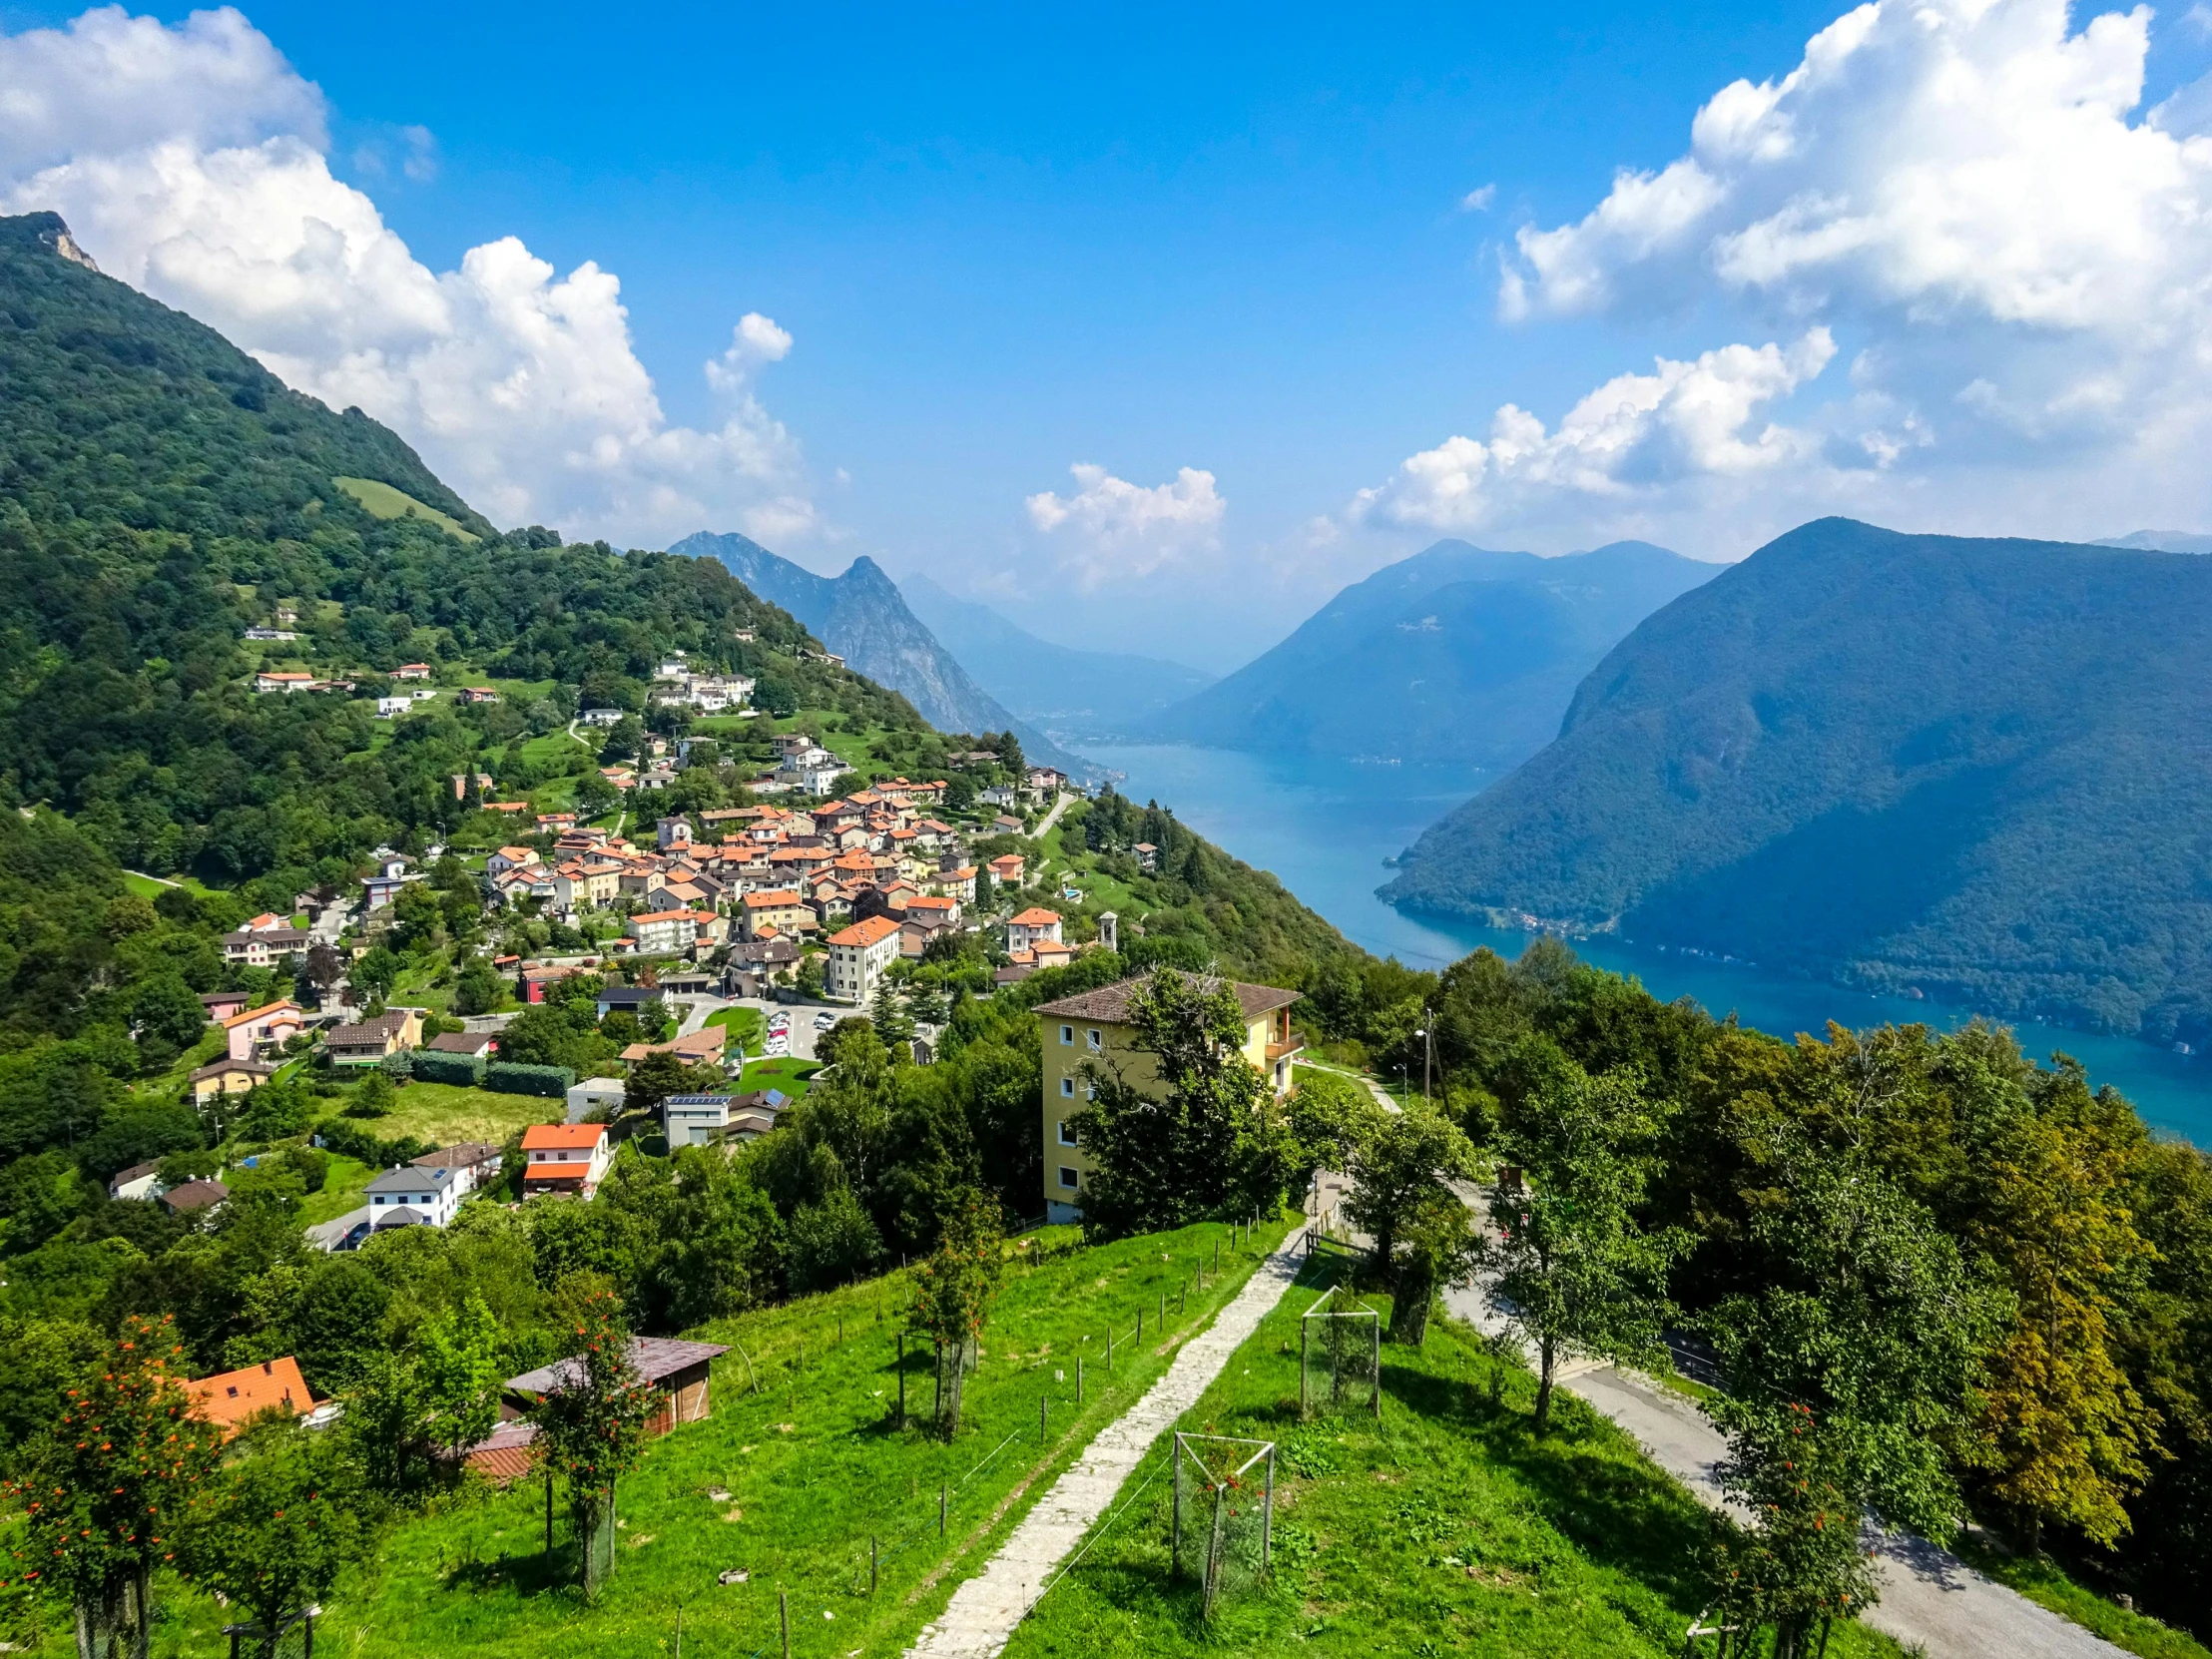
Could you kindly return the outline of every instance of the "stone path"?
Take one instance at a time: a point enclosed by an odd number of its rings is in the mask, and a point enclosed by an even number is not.
[[[2123,1651],[1968,1567],[1947,1552],[1910,1534],[1870,1535],[1880,1552],[1881,1600],[1864,1621],[1908,1646],[1919,1646],[1933,1659],[2121,1659]],[[1693,1401],[1636,1373],[1584,1361],[1560,1366],[1558,1382],[1629,1432],[1655,1462],[1705,1502],[1719,1508],[1724,1503],[1714,1469],[1726,1450],[1725,1438]],[[1445,1294],[1449,1312],[1485,1331],[1501,1330],[1503,1321],[1481,1288],[1454,1288]]]
[[[1184,1345],[1163,1377],[1125,1414],[1106,1427],[1018,1525],[981,1572],[958,1586],[942,1614],[924,1629],[908,1653],[942,1659],[996,1659],[1056,1567],[1076,1548],[1153,1446],[1200,1397],[1297,1277],[1305,1231],[1302,1227],[1265,1261],[1208,1330]]]

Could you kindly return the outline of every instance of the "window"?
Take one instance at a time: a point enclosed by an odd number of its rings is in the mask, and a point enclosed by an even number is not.
[[[1064,1024],[1060,1028],[1060,1044],[1071,1046],[1074,1041],[1073,1026]]]
[[[1064,1190],[1076,1190],[1079,1184],[1079,1174],[1075,1168],[1068,1166],[1060,1166],[1058,1172],[1060,1187]]]
[[[1064,1119],[1058,1123],[1058,1143],[1063,1146],[1073,1147],[1078,1144],[1076,1135],[1072,1122]]]
[[[1061,1077],[1060,1082],[1060,1092],[1063,1098],[1074,1098],[1075,1085],[1073,1077]]]
[[[1093,1052],[1101,1052],[1103,1047],[1103,1033],[1097,1029],[1092,1029],[1087,1032],[1087,1041],[1089,1049]]]

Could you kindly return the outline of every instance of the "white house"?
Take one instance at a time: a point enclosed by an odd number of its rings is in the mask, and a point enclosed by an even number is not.
[[[664,1102],[664,1123],[668,1148],[672,1154],[681,1147],[706,1145],[720,1138],[729,1126],[733,1096],[724,1094],[671,1095]]]
[[[482,1142],[465,1142],[441,1148],[412,1160],[409,1167],[418,1170],[439,1170],[452,1172],[455,1202],[480,1188],[497,1175],[504,1160],[499,1147]]]
[[[580,717],[580,724],[595,727],[612,727],[619,724],[624,714],[623,710],[612,708],[595,708],[583,712]]]
[[[1007,948],[1009,952],[1031,948],[1040,943],[1061,943],[1062,919],[1060,915],[1042,907],[1031,907],[1013,916],[1007,923]]]
[[[574,1195],[590,1201],[613,1158],[607,1127],[603,1124],[537,1125],[526,1129],[522,1145],[524,1155],[523,1188],[525,1198],[559,1194]]]
[[[406,882],[406,858],[387,847],[379,848],[373,856],[377,872],[362,879],[366,909],[372,911],[389,904]]]
[[[869,1000],[883,971],[900,956],[900,924],[887,916],[878,915],[853,924],[828,937],[830,958],[827,990],[831,997],[863,1005]]]
[[[376,699],[376,707],[377,717],[381,719],[394,719],[412,709],[414,698],[410,695],[396,695],[394,696],[381,696]]]
[[[460,1172],[453,1168],[427,1168],[411,1165],[392,1168],[373,1180],[363,1189],[370,1208],[371,1229],[419,1225],[445,1227],[451,1221],[460,1201]]]

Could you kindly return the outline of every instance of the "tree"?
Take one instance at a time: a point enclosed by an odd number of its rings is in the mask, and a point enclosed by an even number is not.
[[[582,1580],[586,1597],[596,1596],[613,1564],[614,1499],[617,1479],[634,1467],[642,1449],[646,1423],[658,1404],[655,1391],[640,1378],[628,1357],[629,1331],[612,1293],[596,1291],[585,1299],[573,1332],[579,1351],[563,1365],[563,1379],[546,1395],[535,1417],[540,1431],[536,1442],[547,1469],[562,1476],[582,1551]]]
[[[1353,1150],[1350,1162],[1355,1186],[1345,1208],[1350,1219],[1375,1238],[1375,1260],[1393,1293],[1390,1339],[1416,1346],[1423,1341],[1430,1308],[1439,1289],[1469,1274],[1478,1253],[1465,1202],[1445,1183],[1473,1176],[1474,1152],[1461,1130],[1430,1109],[1416,1106],[1398,1114],[1383,1113]]]
[[[141,982],[133,996],[133,1014],[143,1041],[150,1036],[168,1045],[171,1053],[180,1052],[196,1043],[208,1024],[207,1009],[182,979],[174,974],[163,974]]]
[[[183,1555],[196,1582],[241,1606],[259,1628],[262,1652],[275,1656],[281,1629],[305,1609],[327,1597],[342,1571],[369,1557],[374,1547],[373,1501],[339,1441],[287,1422],[251,1433],[196,1511],[184,1534]]]
[[[882,1258],[881,1236],[847,1184],[833,1186],[819,1203],[799,1206],[787,1226],[787,1246],[792,1290],[802,1293],[830,1289],[865,1275]]]
[[[896,990],[887,978],[879,981],[870,1004],[869,1020],[876,1035],[893,1056],[903,1059],[910,1054],[909,1046],[914,1034],[914,1024],[903,1006]]]
[[[403,968],[401,960],[395,953],[380,944],[372,947],[351,966],[349,981],[357,989],[366,991],[376,997],[387,996]]]
[[[1358,1148],[1379,1128],[1386,1114],[1364,1083],[1340,1073],[1305,1067],[1286,1104],[1286,1125],[1291,1146],[1287,1186],[1294,1193],[1308,1188],[1319,1171],[1349,1171]]]
[[[1086,1223],[1110,1238],[1179,1227],[1209,1216],[1245,1216],[1280,1200],[1287,1149],[1278,1111],[1265,1077],[1242,1056],[1248,1027],[1233,988],[1218,978],[1158,969],[1131,995],[1128,1015],[1137,1049],[1152,1056],[1154,1076],[1138,1086],[1115,1060],[1087,1062],[1083,1072],[1095,1099],[1072,1119],[1080,1144],[1098,1166],[1084,1201]]]
[[[63,1413],[34,1441],[7,1493],[22,1504],[35,1566],[28,1576],[60,1586],[73,1599],[79,1659],[105,1652],[107,1634],[128,1625],[137,1659],[147,1655],[152,1572],[177,1552],[177,1530],[221,1453],[218,1430],[193,1414],[184,1382],[186,1356],[167,1317],[157,1323],[133,1316],[83,1385],[68,1389]]]
[[[1859,1158],[1796,1142],[1788,1147],[1770,1202],[1749,1223],[1750,1266],[1757,1288],[1725,1298],[1704,1320],[1726,1369],[1731,1387],[1716,1409],[1747,1469],[1758,1469],[1765,1448],[1810,1438],[1818,1443],[1825,1476],[1853,1508],[1945,1542],[1963,1505],[1943,1453],[1962,1425],[1977,1363],[1997,1329],[1998,1302],[1969,1276],[1955,1243],[1942,1235],[1927,1210]]]
[[[1744,1419],[1718,1472],[1725,1490],[1754,1518],[1747,1528],[1725,1514],[1714,1518],[1715,1621],[1740,1632],[1739,1652],[1755,1652],[1757,1632],[1774,1627],[1771,1659],[1804,1659],[1815,1650],[1825,1654],[1832,1623],[1857,1617],[1877,1599],[1877,1581],[1860,1539],[1860,1509],[1831,1426],[1805,1405],[1793,1404]]]
[[[931,1341],[937,1353],[940,1368],[939,1426],[948,1439],[957,1431],[960,1410],[961,1381],[973,1348],[985,1324],[1003,1274],[1003,1233],[996,1204],[971,1188],[946,1219],[937,1249],[911,1269],[912,1299],[908,1315],[909,1329]],[[948,1366],[950,1386],[944,1386]]]
[[[1484,1262],[1496,1271],[1496,1293],[1539,1354],[1539,1382],[1533,1422],[1538,1433],[1547,1429],[1557,1358],[1567,1348],[1627,1363],[1652,1363],[1669,1306],[1662,1289],[1669,1264],[1686,1249],[1687,1236],[1679,1231],[1643,1232],[1633,1216],[1651,1175],[1649,1147],[1658,1133],[1661,1112],[1644,1094],[1635,1074],[1617,1071],[1592,1079],[1577,1071],[1530,1101],[1506,1128],[1503,1146],[1524,1168],[1526,1183],[1520,1192],[1499,1192],[1491,1210],[1500,1236],[1484,1246]]]
[[[460,1307],[443,1309],[424,1324],[418,1338],[421,1379],[431,1440],[449,1454],[455,1454],[489,1434],[498,1422],[503,1369],[501,1362],[502,1339],[500,1329],[481,1295],[472,1291]]]
[[[303,959],[302,975],[314,992],[317,1003],[329,995],[344,978],[345,968],[344,957],[330,944],[319,939],[307,949]]]
[[[484,1014],[496,1009],[504,994],[504,985],[486,960],[479,956],[472,956],[462,967],[456,979],[453,1007],[456,1013],[464,1015]]]
[[[615,808],[621,799],[621,793],[612,783],[596,772],[590,772],[579,780],[575,793],[575,803],[580,819],[586,822],[599,818]]]
[[[2125,1149],[2075,1074],[2076,1085],[2043,1111],[2023,1116],[1998,1138],[1985,1166],[1986,1208],[1970,1235],[1996,1265],[2017,1303],[2016,1319],[1987,1364],[1970,1457],[1992,1473],[1991,1493],[2024,1517],[2032,1550],[2046,1518],[2064,1519],[2107,1548],[2131,1525],[2121,1500],[2145,1479],[2144,1454],[2161,1415],[2144,1402],[2114,1356],[2115,1291],[2152,1255],[2125,1203]]]
[[[721,1085],[722,1079],[710,1068],[694,1068],[686,1065],[672,1050],[660,1050],[647,1054],[633,1064],[623,1092],[626,1112],[648,1114],[657,1113],[668,1096],[707,1091]]]

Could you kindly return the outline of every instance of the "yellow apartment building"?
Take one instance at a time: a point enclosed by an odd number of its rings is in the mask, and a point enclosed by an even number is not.
[[[1089,1090],[1083,1067],[1092,1061],[1115,1070],[1138,1089],[1157,1076],[1154,1056],[1136,1046],[1136,1031],[1129,1019],[1129,1002],[1144,980],[1136,978],[1038,1005],[1034,1011],[1039,1020],[1042,1052],[1044,1165],[1043,1196],[1049,1220],[1060,1225],[1081,1218],[1081,1194],[1091,1175],[1092,1163],[1077,1143],[1071,1119],[1086,1106]],[[1291,1030],[1289,1010],[1301,993],[1274,987],[1231,982],[1247,1028],[1241,1054],[1269,1080],[1278,1099],[1290,1091],[1293,1058],[1302,1046]]]

